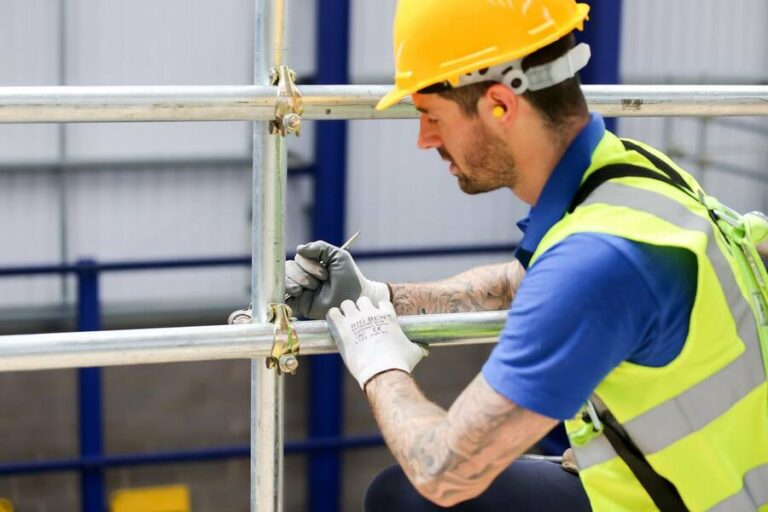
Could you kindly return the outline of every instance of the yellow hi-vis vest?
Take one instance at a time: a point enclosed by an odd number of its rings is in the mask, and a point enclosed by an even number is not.
[[[649,367],[625,361],[609,373],[593,392],[615,417],[655,472],[671,482],[690,511],[768,511],[768,387],[755,318],[749,303],[750,296],[731,252],[705,206],[694,198],[664,182],[641,177],[622,177],[602,183],[576,208],[546,232],[530,263],[567,236],[583,232],[604,233],[647,244],[688,249],[698,258],[697,289],[691,314],[688,335],[680,354],[664,367]],[[584,415],[565,422],[580,469],[580,476],[595,512],[656,510],[654,502],[602,432],[583,443],[575,443],[573,434],[585,429]],[[606,166],[625,163],[659,172],[649,159],[635,151],[628,151],[618,138],[607,131],[595,150],[585,177]],[[694,190],[700,190],[694,179],[659,152],[635,143],[676,170]]]

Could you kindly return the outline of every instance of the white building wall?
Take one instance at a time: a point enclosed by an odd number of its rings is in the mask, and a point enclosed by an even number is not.
[[[0,174],[0,230],[3,241],[0,266],[58,262],[63,246],[69,261],[87,257],[105,261],[246,255],[249,251],[250,172],[247,168],[154,170],[143,167],[134,170],[74,171],[65,176],[67,235],[64,245],[59,236],[60,195],[57,176],[48,172]],[[65,0],[5,0],[0,3],[0,85],[52,85],[62,78],[74,85],[191,84],[246,84],[251,82],[253,0]],[[363,230],[355,249],[375,249],[509,243],[520,238],[515,223],[528,208],[507,191],[473,197],[463,195],[437,154],[415,149],[416,121],[359,121],[350,123],[347,231]],[[621,73],[626,83],[759,82],[768,78],[768,62],[762,50],[768,41],[768,4],[760,0],[674,0],[624,0]],[[69,160],[138,160],[180,158],[249,157],[251,130],[249,123],[137,123],[125,124],[0,125],[0,163],[56,160],[61,152]],[[619,132],[688,156],[684,164],[702,177],[706,187],[741,209],[764,208],[764,182],[718,169],[712,161],[721,161],[760,173],[766,166],[765,137],[709,123],[703,139],[700,120],[622,120]],[[107,302],[247,300],[248,273],[246,269],[191,270],[114,274],[105,277],[103,296]],[[396,0],[352,2],[350,59],[353,83],[391,83],[391,22]],[[366,272],[378,279],[405,280],[441,277],[481,262],[499,260],[502,256],[362,263]],[[315,1],[293,0],[290,21],[290,64],[304,77],[314,72]],[[0,306],[23,303],[40,304],[58,300],[60,285],[58,278],[0,279]],[[288,248],[308,238],[311,179],[290,182]],[[289,148],[306,159],[311,158],[314,126],[310,123],[300,139],[289,139]],[[65,46],[59,46],[59,19],[65,19]],[[765,127],[764,119],[748,119],[753,124]],[[706,166],[697,161],[703,155],[711,161]]]
[[[4,86],[47,85],[54,85],[58,83],[58,38],[57,4],[48,0],[6,0],[0,3],[0,84]],[[57,131],[56,125],[31,125],[0,125],[0,157],[4,161],[15,161],[29,159],[53,159],[58,154]]]
[[[623,0],[622,47],[621,72],[625,82],[665,83],[671,81],[681,83],[704,83],[765,82],[768,77],[768,61],[765,57],[765,49],[768,44],[768,3],[762,0],[731,0],[726,2],[715,0]]]
[[[58,175],[44,171],[0,174],[0,208],[6,212],[0,219],[5,248],[0,252],[0,267],[59,263],[63,248],[67,262],[89,257],[103,262],[116,261],[244,256],[250,252],[250,216],[251,174],[249,166],[235,168],[153,169],[145,164],[135,169],[67,171],[63,177],[66,194],[60,194]],[[250,0],[161,0],[5,0],[0,7],[0,85],[203,85],[252,83],[254,1]],[[146,123],[43,125],[0,125],[0,164],[56,161],[60,155],[69,162],[234,158],[250,158],[252,124],[243,122],[195,123]],[[211,269],[110,273],[103,276],[102,297],[107,303],[153,301],[210,302],[225,300],[247,301],[250,280],[247,268]],[[0,306],[44,304],[59,301],[62,289],[59,277],[0,278]],[[295,0],[289,23],[307,28],[293,31],[290,46],[298,48],[290,62],[302,76],[313,73],[314,1]],[[305,238],[303,209],[308,197],[307,179],[289,184],[291,220],[292,245]],[[290,141],[291,150],[307,159],[311,156],[312,130],[310,126],[300,141]],[[64,245],[59,227],[62,210],[68,227]],[[75,287],[68,286],[68,294],[71,300]]]
[[[762,0],[737,0],[726,2],[714,0],[624,0],[621,73],[624,83],[731,84],[768,84],[768,59],[765,54],[768,43],[768,3]],[[620,134],[646,141],[675,155],[680,164],[695,174],[707,191],[739,210],[766,209],[766,183],[768,176],[768,118],[709,120],[698,118],[652,119],[623,119],[620,123]],[[722,121],[744,123],[757,129],[750,131],[726,126]],[[752,174],[751,178],[744,177],[745,173]]]

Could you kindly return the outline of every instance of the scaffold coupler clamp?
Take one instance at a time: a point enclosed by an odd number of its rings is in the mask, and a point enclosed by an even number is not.
[[[231,313],[228,318],[228,325],[244,324],[248,324],[252,323],[253,315],[252,306],[250,303],[247,308],[237,310]]]
[[[271,81],[273,86],[277,86],[277,99],[275,109],[275,120],[270,122],[270,134],[279,134],[284,137],[288,134],[292,133],[299,137],[301,129],[301,117],[304,111],[304,106],[302,96],[298,88],[295,83],[296,75],[294,71],[284,65],[271,69]]]
[[[299,353],[299,340],[295,329],[290,322],[292,311],[288,305],[280,303],[274,303],[269,305],[268,316],[268,320],[274,324],[274,340],[271,354],[266,361],[267,368],[276,368],[278,374],[286,373],[295,374],[299,364],[297,357]]]

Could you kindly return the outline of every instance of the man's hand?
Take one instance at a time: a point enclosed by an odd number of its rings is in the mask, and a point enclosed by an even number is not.
[[[386,300],[381,301],[378,308],[373,305],[368,297],[363,296],[355,303],[349,300],[344,301],[340,308],[332,308],[327,315],[330,330],[345,363],[351,373],[356,379],[363,390],[370,378],[388,370],[398,369],[410,374],[414,367],[427,353],[426,349],[408,340],[399,325],[392,304]]]
[[[345,300],[356,300],[363,296],[368,297],[374,303],[390,299],[388,287],[385,283],[368,280],[360,271],[349,252],[323,241],[317,241],[298,246],[295,259],[286,263],[285,291],[290,297],[286,302],[295,314],[314,319],[323,319],[330,308],[337,307]]]

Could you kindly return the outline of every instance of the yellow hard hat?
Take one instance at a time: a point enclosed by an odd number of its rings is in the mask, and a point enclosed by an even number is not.
[[[588,15],[589,5],[571,0],[399,0],[394,25],[395,86],[377,105],[377,110],[383,110],[399,102],[402,98],[434,84],[445,82],[455,87],[460,85],[460,77],[479,70],[518,60],[559,39],[576,29],[583,30],[583,24]]]

